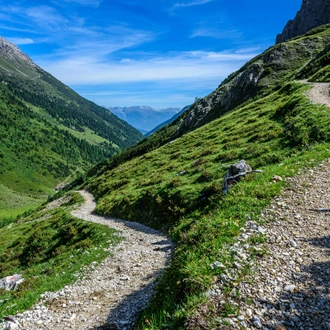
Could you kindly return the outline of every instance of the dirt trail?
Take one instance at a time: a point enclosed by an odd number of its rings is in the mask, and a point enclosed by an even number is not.
[[[246,238],[260,231],[266,236],[266,242],[263,246],[267,252],[265,256],[250,264],[251,273],[239,285],[239,298],[233,300],[240,310],[240,315],[225,320],[231,325],[230,329],[242,329],[253,330],[258,329],[291,330],[330,330],[330,283],[329,279],[330,271],[330,157],[318,166],[298,176],[285,179],[291,185],[281,193],[262,214],[263,228],[254,222],[247,222],[238,246],[234,248],[247,258],[249,252],[246,249]],[[313,87],[306,94],[312,102],[330,107],[329,83],[312,83]]]
[[[311,83],[313,86],[313,88],[309,90],[306,94],[312,102],[320,104],[323,104],[329,107],[330,107],[330,93],[329,89],[330,85],[329,83]],[[305,82],[303,83],[309,83],[307,82],[303,81]]]
[[[85,191],[80,191],[86,202],[78,209],[72,212],[73,215],[84,220],[103,224],[120,231],[124,239],[114,250],[110,245],[108,250],[113,251],[113,257],[109,256],[98,266],[91,266],[91,271],[81,280],[55,293],[46,293],[41,301],[34,308],[15,317],[25,330],[45,329],[59,330],[68,329],[74,329],[78,330],[87,329],[115,329],[119,330],[131,329],[139,313],[146,307],[152,296],[155,279],[159,277],[171,258],[173,246],[166,236],[154,230],[140,224],[121,220],[106,218],[92,214],[96,204],[92,195]]]

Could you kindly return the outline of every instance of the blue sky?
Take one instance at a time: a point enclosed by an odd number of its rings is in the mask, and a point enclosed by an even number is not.
[[[158,108],[173,107],[182,107],[193,102],[195,97],[205,96],[215,89],[223,79],[250,59],[272,45],[288,20],[293,19],[303,0],[252,1],[222,0],[67,0],[0,0],[0,35],[19,46],[37,64],[83,96],[101,105],[108,106],[121,106],[146,105]]]

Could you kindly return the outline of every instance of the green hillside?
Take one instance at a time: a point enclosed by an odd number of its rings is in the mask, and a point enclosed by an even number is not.
[[[36,65],[14,45],[1,38],[0,43],[0,194],[0,218],[9,216],[13,216],[37,205],[49,195],[59,183],[71,181],[93,165],[117,153],[142,139],[143,135],[129,125],[112,114],[107,110],[83,98]]]
[[[121,239],[115,230],[105,226],[77,219],[70,214],[73,208],[84,202],[82,198],[78,193],[68,193],[52,205],[46,204],[40,207],[30,214],[19,218],[9,224],[5,222],[0,222],[0,278],[14,274],[22,274],[24,282],[18,290],[7,291],[1,286],[0,291],[0,324],[3,317],[31,307],[45,291],[55,291],[83,277],[88,266],[92,263],[97,264],[109,255],[109,242],[114,246],[118,244]]]
[[[273,175],[291,176],[329,156],[330,152],[330,108],[310,102],[304,93],[311,87],[295,79],[315,79],[316,72],[319,81],[328,81],[325,66],[330,36],[330,28],[325,26],[296,39],[272,47],[227,78],[216,91],[198,101],[178,119],[155,134],[119,155],[101,163],[89,171],[84,184],[98,198],[97,213],[142,222],[168,233],[177,244],[171,264],[161,281],[156,295],[149,308],[140,319],[137,329],[211,329],[220,326],[223,318],[229,315],[239,315],[238,307],[227,302],[229,295],[235,288],[231,282],[224,287],[220,279],[225,269],[209,267],[213,262],[218,261],[225,265],[227,269],[233,269],[234,256],[229,249],[235,242],[245,221],[250,218],[257,221],[262,210],[286,183],[272,181]],[[264,172],[249,175],[224,196],[222,190],[222,179],[228,166],[244,158],[252,167]],[[224,303],[219,309],[219,302],[208,298],[207,292],[215,286],[221,290]],[[251,238],[251,250],[254,255],[262,252],[253,249],[264,239],[261,234]],[[235,282],[241,281],[248,269],[235,270]]]

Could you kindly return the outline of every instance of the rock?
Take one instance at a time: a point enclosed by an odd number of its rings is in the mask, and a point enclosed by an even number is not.
[[[246,311],[246,315],[249,317],[251,317],[253,313],[251,309],[247,308]]]
[[[281,324],[282,325],[277,325],[274,330],[286,330],[286,327],[285,326]]]
[[[295,290],[296,286],[291,284],[290,285],[286,285],[284,288],[284,291],[289,292],[293,292]]]
[[[261,329],[263,327],[261,322],[259,318],[260,317],[254,316],[252,320],[254,325],[255,325],[256,328]]]
[[[227,323],[232,326],[235,326],[235,323],[231,320],[233,319],[228,318],[224,318],[223,321],[223,322]]]
[[[235,183],[239,182],[241,178],[251,172],[252,170],[251,166],[246,163],[245,160],[240,160],[240,161],[230,166],[230,167],[227,173],[225,174],[223,182],[223,190],[225,194]]]
[[[280,176],[276,175],[272,177],[271,181],[276,182],[284,181],[282,180],[284,179]]]
[[[276,39],[276,43],[280,43],[286,41],[295,37],[303,34],[316,27],[320,26],[324,24],[330,23],[330,5],[329,1],[321,0],[303,0],[302,5],[300,9],[297,13],[295,19],[289,21],[284,28],[282,33],[278,35]]]
[[[19,329],[19,325],[18,324],[13,322],[9,322],[9,323],[5,329],[8,330],[12,330]]]
[[[291,240],[290,239],[289,243],[291,246],[295,248],[297,245],[297,243],[295,241]]]
[[[221,262],[217,261],[215,262],[210,265],[211,269],[219,268],[224,269],[226,269],[226,265],[225,267]]]

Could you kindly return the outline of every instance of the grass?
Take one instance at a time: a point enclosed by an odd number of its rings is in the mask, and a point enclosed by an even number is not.
[[[115,246],[120,240],[115,231],[105,226],[80,220],[71,216],[70,211],[72,207],[82,202],[81,196],[76,193],[70,193],[62,197],[62,204],[54,208],[41,207],[28,215],[19,217],[10,223],[2,223],[3,227],[0,232],[0,278],[18,273],[23,275],[24,281],[16,291],[6,291],[0,288],[0,318],[22,311],[32,306],[39,298],[42,293],[61,289],[66,285],[82,277],[87,266],[93,262],[100,263],[109,253],[109,246]]]
[[[90,129],[87,127],[83,127],[83,132],[70,128],[60,123],[57,119],[53,117],[43,109],[39,107],[33,106],[26,102],[26,105],[31,107],[32,110],[36,113],[42,118],[46,120],[52,124],[58,127],[59,129],[68,131],[71,134],[77,138],[85,140],[92,145],[96,145],[94,146],[100,145],[103,143],[109,143],[109,140],[106,139],[98,135]],[[115,148],[120,149],[118,146],[112,143]]]
[[[221,270],[209,267],[213,262],[220,261],[229,269],[233,269],[234,255],[229,252],[248,216],[258,222],[260,213],[281,190],[286,183],[284,181],[275,183],[271,180],[274,175],[285,177],[293,176],[305,167],[313,166],[330,155],[330,137],[329,132],[330,110],[326,107],[312,104],[303,94],[310,87],[297,83],[287,83],[279,90],[264,98],[232,111],[218,119],[162,147],[126,162],[102,174],[88,183],[88,187],[98,199],[97,212],[103,214],[131,220],[137,220],[168,233],[177,244],[171,263],[160,282],[156,296],[137,324],[137,329],[187,329],[189,324],[195,324],[193,320],[199,315],[208,329],[218,325],[218,320],[231,314],[235,314],[239,311],[228,303],[224,309],[217,309],[206,299],[205,294],[220,277]],[[249,175],[224,196],[222,192],[222,178],[229,164],[244,158],[255,169],[259,169],[264,172]],[[213,312],[200,315],[201,306],[208,306]],[[234,287],[223,288],[224,300]],[[238,281],[242,280],[247,269],[236,275]],[[255,237],[253,242],[256,246],[262,242],[262,237]]]
[[[12,217],[16,218],[16,216],[25,212],[28,210],[33,209],[42,204],[42,202],[48,197],[45,195],[41,198],[34,198],[24,195],[20,195],[16,192],[1,184],[0,185],[0,221],[4,218]]]
[[[88,172],[84,185],[98,198],[97,213],[140,222],[168,233],[176,244],[172,261],[158,285],[156,295],[137,323],[135,329],[210,329],[219,327],[224,317],[239,314],[239,308],[229,302],[229,295],[239,295],[237,285],[250,270],[247,264],[239,270],[234,268],[235,255],[232,249],[247,219],[260,222],[260,213],[281,190],[286,185],[286,181],[273,182],[272,177],[277,174],[284,178],[298,174],[305,169],[315,165],[330,156],[330,109],[310,102],[304,94],[309,86],[293,82],[297,70],[315,55],[315,66],[306,66],[306,70],[301,72],[301,79],[307,79],[316,74],[318,78],[326,79],[328,71],[317,67],[328,60],[327,55],[316,57],[328,43],[329,30],[320,30],[309,40],[299,38],[277,46],[248,63],[239,72],[244,78],[244,70],[252,69],[253,63],[258,62],[261,75],[260,85],[243,95],[244,88],[236,90],[238,106],[225,113],[218,109],[211,113],[210,122],[202,127],[171,141],[184,115],[171,125],[121,155],[104,162]],[[86,240],[97,237],[96,244],[100,244],[99,230],[84,237],[85,225],[72,218],[65,208],[55,211],[44,210],[26,217],[24,221],[17,220],[3,228],[9,231],[11,240],[6,242],[5,236],[0,236],[0,250],[3,260],[2,264],[10,272],[24,272],[33,267],[41,288],[44,274],[42,269],[47,265],[51,284],[64,277],[61,256],[66,255],[63,266],[66,274],[73,265],[67,263],[72,254],[75,260],[80,258],[76,244],[87,245]],[[222,191],[222,179],[229,165],[243,158],[254,168],[263,172],[248,175],[224,195]],[[220,285],[224,269],[210,267],[216,261],[221,262],[234,279],[221,287],[221,297],[225,304],[210,298],[207,294],[214,284]],[[252,259],[267,252],[256,248],[265,241],[263,235],[256,235],[250,239]],[[233,73],[220,89],[224,91],[233,84],[238,73]],[[8,305],[13,312],[30,299],[23,299],[21,305]],[[22,248],[17,242],[23,231]],[[310,40],[313,45],[309,53],[306,49]],[[59,258],[48,264],[48,257]],[[44,237],[53,244],[46,246]],[[61,237],[67,238],[65,244],[61,244]],[[72,278],[79,274],[73,269]],[[269,66],[262,72],[265,63]],[[25,273],[30,280],[31,274]]]

